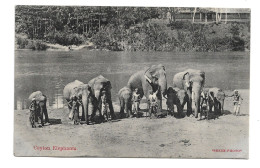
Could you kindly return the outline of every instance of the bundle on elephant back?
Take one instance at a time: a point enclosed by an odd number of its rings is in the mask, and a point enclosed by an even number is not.
[[[177,107],[178,117],[182,117],[183,115],[183,110],[184,106],[189,100],[188,94],[187,93],[184,89],[180,89],[176,87],[175,88],[169,87],[167,91],[167,99],[166,103],[168,111],[171,115],[174,115],[174,105],[178,106]]]
[[[33,128],[37,127],[36,126],[35,122],[36,123],[37,121],[40,127],[44,125],[43,118],[43,113],[45,117],[45,123],[49,123],[49,121],[46,104],[47,100],[47,97],[40,91],[35,91],[37,92],[33,92],[28,98],[31,103],[29,108],[30,110],[30,115],[29,120]]]
[[[148,101],[149,98],[149,90],[151,90],[154,92],[155,92],[159,89],[157,96],[159,100],[159,110],[163,109],[162,108],[162,94],[164,97],[166,96],[167,84],[165,67],[163,65],[159,64],[160,65],[153,65],[151,66],[152,67],[146,68],[133,74],[130,78],[127,84],[127,88],[128,86],[133,92],[137,87],[141,98],[142,98],[144,95]],[[149,107],[149,105],[147,105],[147,110]]]
[[[187,69],[186,71],[180,72],[176,74],[175,75],[173,79],[173,86],[178,88],[183,89],[187,92],[189,99],[189,100],[187,103],[187,116],[190,116],[192,113],[192,97],[195,104],[195,118],[199,117],[198,116],[198,113],[200,113],[200,99],[201,91],[204,86],[205,82],[205,72],[200,70],[191,69]]]
[[[88,115],[88,106],[90,102],[90,98],[94,96],[88,84],[84,84],[84,83],[77,80],[74,81],[68,84],[64,87],[63,94],[64,98],[66,99],[68,103],[69,113],[69,119],[74,120],[74,124],[78,124],[79,122],[79,107],[81,104],[82,110],[82,115],[81,119],[82,121],[86,121],[87,124],[89,124]]]
[[[209,88],[208,93],[208,98],[209,112],[212,112],[212,107],[214,107],[214,114],[217,115],[222,115],[224,111],[224,106],[225,94],[223,90],[219,88],[215,87],[213,88]]]
[[[125,86],[126,87],[121,88],[118,93],[119,100],[120,104],[120,115],[123,116],[126,112],[126,117],[131,117],[133,116],[132,111],[132,93],[131,89]]]
[[[102,114],[102,101],[101,97],[102,95],[101,93],[105,94],[106,100],[107,105],[108,103],[109,112],[110,110],[111,119],[115,119],[114,109],[112,104],[111,89],[112,89],[111,82],[107,79],[101,75],[97,76],[99,77],[94,78],[88,82],[89,87],[90,86],[92,93],[94,93],[93,104],[93,108],[91,109],[92,111],[90,112],[92,121],[96,114],[96,110],[99,110],[99,115],[102,120],[104,119],[104,116]]]

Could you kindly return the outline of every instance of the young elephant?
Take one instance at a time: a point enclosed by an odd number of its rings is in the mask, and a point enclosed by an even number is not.
[[[47,100],[47,97],[40,91],[35,91],[37,92],[33,92],[29,97],[30,102],[31,100],[30,111],[30,116],[29,118],[32,125],[32,127],[36,127],[35,122],[38,122],[40,127],[44,125],[43,118],[43,113],[45,117],[45,123],[49,123],[49,120],[47,110],[46,104]]]
[[[120,89],[118,93],[120,105],[120,113],[121,117],[125,112],[127,116],[125,117],[132,117],[132,101],[131,103],[132,97],[132,93],[131,89],[125,86],[121,89]]]
[[[174,105],[176,105],[177,106],[178,116],[182,116],[183,112],[183,108],[185,104],[189,101],[189,99],[188,95],[186,91],[182,89],[169,87],[167,91],[167,100],[166,102],[169,113],[172,115],[174,114]]]
[[[208,100],[209,108],[209,112],[212,112],[212,107],[214,107],[214,111],[215,115],[222,115],[224,110],[224,106],[225,94],[223,90],[215,87],[216,88],[210,88],[208,92]]]

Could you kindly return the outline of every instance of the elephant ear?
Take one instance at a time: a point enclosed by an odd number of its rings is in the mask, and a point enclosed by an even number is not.
[[[165,67],[160,64],[161,65],[155,66],[157,65],[152,65],[149,70],[149,74],[150,74],[152,78],[159,78],[158,73],[159,70],[162,69],[165,71]]]
[[[105,88],[109,90],[113,89],[112,88],[111,82],[109,81],[107,81],[106,84]]]
[[[157,75],[158,67],[154,65],[153,65],[148,69],[147,69],[145,73],[145,78],[149,81],[147,82],[152,83],[153,80],[154,82],[153,78],[157,78],[158,80],[158,73]]]
[[[87,84],[83,84],[81,85],[76,88],[77,90],[76,89],[77,92],[77,96],[79,97],[83,97],[81,96],[85,94],[88,95],[91,93],[91,87]]]
[[[190,80],[190,76],[189,72],[187,72],[183,75],[183,79],[185,87],[190,88],[188,87],[192,87],[192,83],[194,83]]]

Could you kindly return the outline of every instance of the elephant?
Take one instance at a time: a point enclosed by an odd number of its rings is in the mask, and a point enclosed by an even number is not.
[[[190,116],[192,113],[192,98],[195,103],[195,118],[198,118],[198,113],[200,113],[200,97],[203,86],[204,88],[205,80],[205,72],[200,70],[191,69],[187,69],[187,70],[178,73],[174,75],[173,80],[173,86],[182,89],[184,89],[187,93],[189,97],[189,101],[187,103],[187,116]]]
[[[180,89],[176,87],[175,88],[169,87],[167,90],[167,99],[166,104],[169,111],[172,116],[174,113],[174,105],[178,106],[177,107],[178,116],[182,116],[183,112],[184,105],[189,101],[189,98],[187,93],[184,89]]]
[[[137,87],[141,98],[142,98],[144,95],[148,101],[149,98],[149,91],[152,90],[153,92],[159,91],[157,95],[159,103],[159,111],[161,111],[162,107],[162,94],[164,98],[166,95],[167,87],[167,83],[165,67],[161,64],[157,65],[152,65],[151,67],[147,68],[146,68],[135,73],[130,77],[128,83],[127,82],[127,87],[129,87],[133,92]],[[147,109],[149,109],[149,100],[148,102]]]
[[[99,75],[88,82],[89,87],[90,86],[92,93],[94,93],[93,104],[94,109],[93,107],[91,114],[91,120],[96,114],[96,110],[98,109],[100,113],[99,113],[101,118],[102,116],[101,112],[102,106],[101,93],[103,92],[106,96],[106,102],[108,105],[110,111],[111,119],[115,119],[114,109],[112,103],[111,93],[112,85],[111,87],[111,82],[103,76],[101,75]]]
[[[224,111],[224,106],[225,94],[223,90],[219,88],[215,87],[214,88],[210,88],[208,91],[208,100],[209,108],[209,112],[212,112],[212,107],[214,107],[214,114],[217,115],[222,115]]]
[[[79,107],[81,104],[82,110],[82,116],[81,120],[84,121],[86,121],[87,125],[89,124],[88,115],[88,107],[91,97],[95,97],[94,96],[91,89],[89,85],[77,80],[67,84],[64,88],[63,93],[64,98],[66,99],[68,103],[69,113],[69,119],[73,120],[74,118],[74,124],[78,124],[79,122]]]
[[[45,123],[49,123],[49,119],[47,111],[46,103],[47,101],[47,97],[40,91],[36,91],[31,94],[28,99],[31,101],[30,108],[30,115],[29,119],[31,123],[32,127],[36,127],[35,122],[37,122],[38,120],[39,126],[43,126],[44,125],[43,118],[43,114],[45,117]]]
[[[118,94],[120,105],[120,113],[121,117],[125,112],[127,116],[125,117],[132,117],[132,93],[131,89],[125,86],[124,88],[123,86],[123,88],[119,90]]]

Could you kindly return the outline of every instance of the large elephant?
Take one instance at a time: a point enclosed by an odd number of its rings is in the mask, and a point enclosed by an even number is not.
[[[41,127],[42,126],[44,125],[43,118],[43,114],[45,117],[45,123],[49,123],[49,119],[47,111],[46,103],[47,101],[47,97],[40,91],[36,91],[31,94],[28,99],[31,101],[31,106],[29,107],[33,109],[29,109],[31,110],[30,119],[31,123],[33,122],[37,122],[37,120]],[[33,126],[32,124],[33,128],[35,125]],[[32,114],[33,113],[35,114]],[[35,118],[32,118],[33,117]]]
[[[182,116],[183,112],[184,105],[189,101],[189,98],[187,92],[183,89],[169,87],[167,91],[167,99],[166,104],[168,109],[172,116],[174,113],[174,105],[178,106],[177,107],[178,116]]]
[[[165,67],[163,65],[159,64],[160,65],[153,65],[149,68],[139,71],[133,74],[130,78],[127,84],[127,88],[128,86],[131,90],[132,91],[137,88],[138,88],[138,94],[139,92],[141,99],[144,95],[148,101],[149,98],[149,90],[151,90],[155,93],[158,89],[159,90],[157,95],[158,99],[160,105],[158,110],[160,111],[162,107],[162,94],[165,98],[167,90],[167,83]],[[149,108],[149,104],[147,107]]]
[[[212,112],[212,107],[214,107],[214,113],[217,115],[222,115],[224,110],[224,106],[225,94],[223,90],[219,88],[213,87],[215,88],[210,88],[208,91],[208,100],[209,108],[209,112]]]
[[[120,89],[118,94],[119,98],[120,106],[120,115],[123,115],[125,112],[127,115],[127,117],[131,117],[132,115],[132,93],[131,89],[125,86],[121,89]]]
[[[176,74],[175,75],[173,79],[173,83],[174,87],[177,87],[186,91],[189,97],[189,101],[187,103],[187,116],[189,116],[192,112],[192,98],[195,103],[195,118],[198,118],[198,113],[200,113],[200,97],[203,86],[204,88],[205,80],[205,72],[200,70],[190,69],[188,69],[184,71]]]
[[[111,118],[114,119],[115,119],[114,109],[112,104],[111,91],[112,88],[111,83],[110,81],[101,75],[97,76],[99,77],[94,78],[88,82],[88,84],[91,88],[93,94],[94,93],[93,106],[94,107],[92,112],[90,112],[91,114],[91,118],[93,118],[95,116],[97,108],[99,110],[100,116],[101,118],[102,114],[101,113],[102,105],[101,95],[102,91],[105,95],[106,93],[106,102],[108,105],[110,112]]]
[[[64,98],[66,99],[68,103],[69,113],[69,117],[71,120],[74,119],[74,124],[77,124],[79,120],[79,103],[82,107],[82,116],[81,120],[84,121],[86,121],[87,124],[89,124],[88,115],[88,110],[89,100],[94,96],[90,87],[88,84],[84,84],[84,83],[77,80],[74,81],[68,84],[64,87],[63,94]]]

